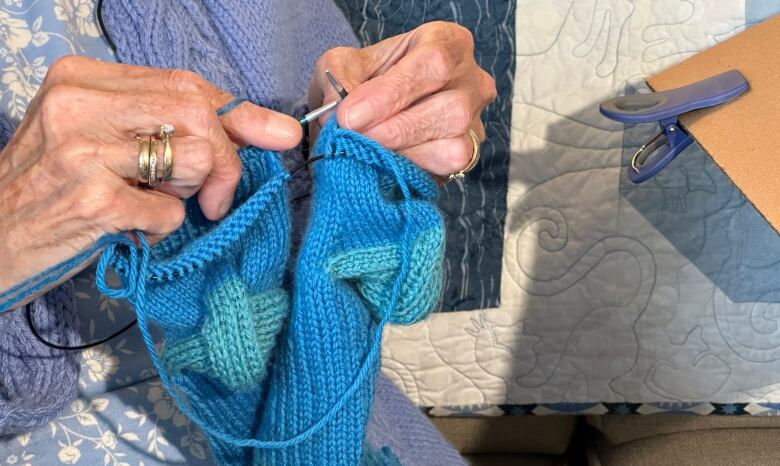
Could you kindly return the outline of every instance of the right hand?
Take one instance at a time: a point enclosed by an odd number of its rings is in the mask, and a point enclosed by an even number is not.
[[[180,199],[196,195],[204,215],[213,220],[223,217],[228,210],[241,175],[241,164],[236,151],[239,146],[250,145],[272,150],[283,150],[295,147],[301,139],[301,128],[295,119],[246,102],[220,118],[215,110],[234,98],[191,72],[112,64],[80,57],[65,57],[53,64],[13,137],[0,154],[0,292],[87,249],[104,234],[135,230],[144,231],[152,242],[158,241],[178,228],[186,215]],[[138,164],[138,135],[157,135],[162,123],[175,124],[176,132],[171,139],[174,156],[172,181],[158,185],[157,191],[137,188]],[[36,296],[31,296],[15,305],[22,305]],[[78,271],[74,271],[59,281],[63,281]]]

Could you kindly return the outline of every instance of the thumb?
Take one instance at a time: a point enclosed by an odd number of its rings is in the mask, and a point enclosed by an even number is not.
[[[244,102],[220,117],[224,129],[233,142],[240,146],[250,145],[269,150],[284,150],[291,149],[299,144],[303,136],[302,128],[297,120],[287,115],[264,108],[248,102]]]

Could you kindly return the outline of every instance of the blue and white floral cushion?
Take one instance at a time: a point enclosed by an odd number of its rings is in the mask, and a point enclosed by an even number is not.
[[[64,464],[108,465],[115,466],[166,464],[213,465],[208,455],[205,437],[176,408],[161,386],[136,328],[113,340],[82,352],[82,367],[79,385],[80,395],[61,416],[47,426],[0,443],[0,465],[17,465],[22,466]],[[94,12],[95,0],[0,0],[0,111],[15,121],[20,120],[44,79],[49,67],[56,58],[70,54],[85,55],[114,62],[113,54],[104,41]],[[99,339],[130,321],[135,316],[123,303],[100,295],[95,286],[94,269],[89,269],[75,278],[77,304],[81,321],[84,341]]]

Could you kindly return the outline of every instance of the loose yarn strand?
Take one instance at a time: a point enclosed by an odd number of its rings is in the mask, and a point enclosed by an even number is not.
[[[27,279],[1,293],[0,294],[0,313],[6,312],[12,310],[11,306],[20,300],[28,296],[33,295],[55,283],[65,275],[78,267],[95,254],[107,245],[117,242],[121,236],[119,234],[102,236],[92,247],[75,256],[59,263],[34,276]]]
[[[249,100],[245,98],[239,97],[234,99],[218,109],[216,112],[219,117],[231,111],[241,104]]]
[[[97,267],[97,286],[101,293],[113,299],[127,298],[136,309],[138,327],[153,364],[157,370],[161,381],[182,412],[203,430],[219,440],[238,447],[250,447],[264,449],[281,449],[301,444],[322,430],[341,411],[360,388],[369,378],[380,357],[382,333],[401,297],[403,288],[410,266],[410,218],[412,195],[397,161],[390,158],[388,162],[390,170],[399,186],[403,198],[401,213],[403,224],[401,239],[402,256],[398,274],[393,285],[389,301],[383,311],[375,329],[372,343],[349,387],[343,392],[335,403],[311,426],[287,439],[281,440],[264,440],[248,438],[240,438],[213,427],[196,414],[175,387],[163,366],[151,335],[146,308],[146,283],[151,251],[143,232],[137,231],[138,247],[124,234],[107,235],[99,239],[94,246],[74,257],[62,262],[0,294],[0,312],[4,312],[19,298],[43,289],[75,268],[103,248]],[[106,275],[110,266],[119,272],[123,287],[111,289],[106,282]],[[120,244],[129,249],[127,267],[116,269],[115,255]],[[246,100],[238,98],[218,110],[219,115],[229,112]],[[278,190],[285,189],[290,177],[286,175],[281,182],[268,186]],[[258,209],[263,208],[263,202],[259,202]]]
[[[404,227],[402,233],[402,259],[399,274],[395,281],[390,300],[383,312],[374,334],[374,339],[371,346],[350,386],[342,394],[334,405],[311,426],[288,439],[282,440],[265,440],[240,438],[214,428],[193,412],[171,383],[168,373],[162,366],[159,356],[151,338],[144,310],[144,285],[140,282],[136,289],[138,294],[133,303],[137,308],[139,329],[162,382],[183,413],[192,420],[202,429],[216,438],[238,447],[248,447],[264,449],[281,449],[301,444],[323,429],[346,405],[359,388],[367,381],[371,371],[378,361],[381,348],[382,333],[392,311],[398,304],[405,279],[410,265],[409,239],[409,214],[411,193],[394,160],[390,168],[399,184],[404,200],[403,204]],[[145,268],[148,261],[148,245],[143,237],[143,233],[139,233],[142,250],[141,267]]]

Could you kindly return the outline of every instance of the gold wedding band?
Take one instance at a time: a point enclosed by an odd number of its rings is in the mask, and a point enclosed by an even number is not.
[[[174,126],[171,124],[163,124],[160,129],[160,137],[164,146],[162,170],[162,175],[161,179],[166,182],[172,180],[173,162],[173,152],[170,140],[175,130]]]
[[[143,138],[139,138],[139,146],[138,163],[139,169],[138,180],[140,184],[148,184],[149,180],[150,171],[149,170],[149,163],[150,143],[149,139]]]
[[[173,151],[170,139],[174,131],[174,126],[170,124],[165,124],[160,126],[159,141],[155,136],[145,137],[138,137],[139,148],[138,153],[138,178],[139,184],[151,188],[161,182],[172,180],[173,164]],[[158,154],[158,146],[162,146],[163,150],[162,154]]]
[[[469,129],[468,134],[472,142],[472,146],[473,148],[471,158],[469,162],[466,167],[457,173],[449,175],[448,181],[451,181],[455,179],[460,179],[464,178],[466,173],[470,172],[476,166],[479,161],[480,157],[480,143],[479,139],[477,135],[473,130]]]
[[[158,140],[154,137],[149,137],[149,176],[148,185],[150,188],[155,186],[159,182],[158,173],[158,165],[157,144]]]

